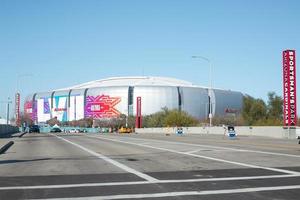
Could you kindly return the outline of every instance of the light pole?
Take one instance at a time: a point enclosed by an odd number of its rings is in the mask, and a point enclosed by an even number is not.
[[[5,114],[7,114],[6,118],[7,116],[7,120],[6,124],[8,125],[9,123],[9,119],[10,105],[8,105],[12,103],[12,101],[10,99],[10,98],[9,96],[7,101],[0,101],[0,103],[7,103],[7,113]]]
[[[209,107],[209,112],[210,128],[212,125],[212,100],[211,95],[212,97],[211,93],[212,95],[212,64],[211,60],[206,57],[202,56],[192,56],[192,58],[199,59],[199,58],[204,60],[208,62],[209,64],[210,71],[209,72],[209,82],[210,80],[209,93],[210,98]]]

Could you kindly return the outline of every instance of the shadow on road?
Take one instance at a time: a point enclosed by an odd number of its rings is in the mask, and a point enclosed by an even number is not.
[[[0,165],[3,164],[8,164],[17,163],[28,162],[43,161],[47,160],[51,160],[53,158],[42,158],[38,159],[30,159],[24,160],[26,159],[22,160],[23,159],[17,160],[2,160],[0,161]]]

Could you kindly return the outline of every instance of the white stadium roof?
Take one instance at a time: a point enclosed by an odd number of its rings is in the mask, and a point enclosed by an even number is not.
[[[122,86],[173,86],[190,87],[194,87],[197,85],[194,85],[190,82],[173,78],[163,77],[140,76],[139,76],[132,76],[128,77],[115,77],[104,79],[97,80],[81,84],[66,88],[55,90],[56,91],[75,89],[81,89],[90,88],[101,87]]]

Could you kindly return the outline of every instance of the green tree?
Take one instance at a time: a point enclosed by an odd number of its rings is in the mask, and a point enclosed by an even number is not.
[[[275,92],[269,92],[268,95],[268,119],[273,119],[282,120],[282,116],[283,112],[282,108],[283,102],[282,97],[278,96],[277,96]]]
[[[253,104],[250,111],[250,116],[252,117],[253,121],[253,123],[257,122],[257,121],[266,119],[267,113],[267,106],[263,100],[261,99],[256,99]]]
[[[259,122],[266,120],[267,116],[267,106],[263,100],[261,99],[256,99],[250,96],[245,96],[244,99],[243,104],[243,108],[242,115],[246,122],[246,125],[256,125],[258,121]]]
[[[198,124],[198,120],[189,115],[185,112],[177,110],[178,109],[170,110],[166,108],[164,108],[160,111],[151,115],[145,116],[143,118],[143,127],[158,127],[177,126],[194,126]]]

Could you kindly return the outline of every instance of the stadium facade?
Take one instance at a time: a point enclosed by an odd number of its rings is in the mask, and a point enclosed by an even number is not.
[[[203,119],[207,118],[210,112],[210,104],[213,116],[223,116],[232,113],[238,113],[242,110],[243,94],[240,92],[218,89],[212,89],[195,85],[189,82],[172,78],[160,77],[146,77],[116,77],[88,82],[70,87],[47,92],[38,92],[26,98],[24,108],[26,113],[30,115],[33,121],[37,123],[42,123],[54,117],[63,122],[77,120],[84,118],[103,119],[119,117],[121,114],[130,115],[135,115],[136,111],[137,97],[141,97],[141,109],[142,115],[148,115],[159,111],[163,108],[174,109],[185,111],[191,115],[199,119]]]

